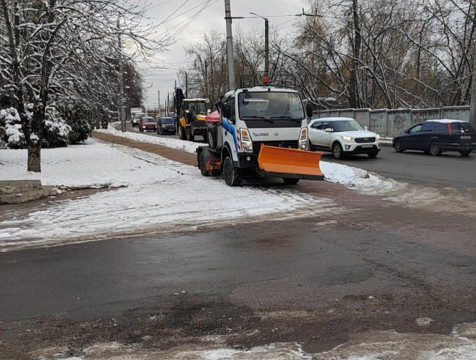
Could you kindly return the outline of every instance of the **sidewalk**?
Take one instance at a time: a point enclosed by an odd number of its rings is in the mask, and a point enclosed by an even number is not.
[[[194,154],[180,150],[174,149],[161,145],[137,141],[104,133],[102,132],[93,131],[92,137],[98,140],[104,141],[129,147],[141,150],[161,156],[170,160],[179,162],[186,165],[197,166],[197,158],[196,154]]]

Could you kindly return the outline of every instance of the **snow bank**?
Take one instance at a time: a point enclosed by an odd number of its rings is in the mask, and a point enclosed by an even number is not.
[[[196,153],[197,146],[208,146],[204,143],[197,143],[189,141],[181,140],[176,137],[162,137],[152,136],[142,133],[124,132],[117,130],[114,126],[110,126],[108,129],[96,130],[95,131],[104,133],[132,140],[165,146],[174,149],[180,150],[191,153]]]
[[[321,169],[327,181],[341,184],[347,187],[369,195],[383,195],[402,187],[402,183],[388,179],[383,178],[369,173],[365,170],[354,168],[344,165],[321,161]],[[195,143],[188,141],[181,140],[175,137],[158,137],[140,133],[126,132],[124,133],[115,129],[113,125],[107,130],[99,130],[97,131],[138,141],[160,145],[192,153],[195,153],[198,146],[206,146],[206,144]]]
[[[57,149],[43,149],[42,154],[42,174],[33,174],[25,172],[27,151],[11,150],[0,150],[1,173],[0,179],[41,179],[44,184],[70,186],[127,186],[78,199],[63,201],[32,213],[25,219],[0,222],[0,248],[49,245],[79,241],[86,241],[124,234],[131,235],[154,231],[187,230],[201,225],[220,226],[233,221],[255,221],[270,217],[275,220],[300,216],[306,216],[320,212],[328,212],[331,201],[301,194],[291,187],[279,186],[263,188],[248,186],[230,188],[220,178],[203,178],[197,168],[170,161],[159,156],[130,148],[100,143],[90,139],[86,144]]]
[[[300,344],[292,343],[273,343],[268,345],[254,347],[244,350],[219,347],[219,344],[209,344],[208,348],[198,345],[185,345],[162,351],[152,347],[147,349],[142,347],[138,344],[124,345],[116,342],[110,343],[99,343],[83,350],[80,356],[68,358],[64,360],[91,360],[95,359],[110,360],[124,360],[128,359],[145,360],[159,359],[180,360],[194,359],[201,360],[307,360],[315,359],[324,360],[376,360],[380,359],[393,360],[474,360],[476,356],[476,324],[458,324],[451,335],[401,333],[391,330],[354,334],[349,342],[341,345],[330,351],[318,353],[311,353],[305,352]]]

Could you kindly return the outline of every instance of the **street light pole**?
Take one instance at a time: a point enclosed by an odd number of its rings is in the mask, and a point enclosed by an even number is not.
[[[233,48],[232,25],[232,21],[230,0],[225,0],[225,14],[226,24],[227,44],[226,48],[227,52],[227,60],[228,80],[228,84],[229,90],[235,90],[235,74],[234,63]]]
[[[470,118],[469,120],[473,127],[476,127],[476,41],[473,41],[473,62],[472,83],[471,95],[470,112]]]
[[[265,67],[264,76],[268,78],[269,78],[269,22],[268,18],[262,16],[253,12],[250,12],[251,15],[254,15],[265,20]]]

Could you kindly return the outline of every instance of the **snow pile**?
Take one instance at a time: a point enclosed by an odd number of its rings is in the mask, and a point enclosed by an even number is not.
[[[263,346],[258,346],[243,350],[219,347],[220,344],[209,344],[208,348],[198,345],[184,345],[166,350],[160,350],[154,347],[144,348],[140,344],[124,345],[116,342],[106,343],[99,343],[83,350],[80,355],[67,358],[55,356],[54,359],[75,360],[124,360],[128,359],[145,360],[161,359],[176,360],[185,360],[189,359],[200,360],[309,360],[313,359],[326,360],[375,360],[379,359],[394,360],[404,359],[409,360],[474,360],[476,356],[476,324],[458,324],[451,335],[401,333],[391,330],[354,334],[349,342],[338,346],[332,350],[319,353],[311,353],[305,352],[300,344],[292,343],[274,343]],[[68,353],[63,348],[62,353]]]
[[[364,194],[369,195],[385,195],[403,190],[408,184],[401,182],[386,178],[381,177],[375,174],[369,173],[368,171],[339,164],[321,161],[320,164],[321,169],[327,181],[340,184]]]
[[[404,184],[393,180],[383,178],[368,172],[368,171],[339,164],[320,161],[321,169],[327,181],[341,184],[347,187],[368,195],[383,195],[396,190],[404,188]],[[197,146],[206,146],[206,144],[199,144],[172,137],[169,138],[152,136],[140,133],[125,132],[117,131],[113,125],[110,129],[97,131],[137,141],[156,144],[192,153],[195,153]]]
[[[160,145],[179,150],[191,153],[196,153],[197,147],[202,146],[207,146],[207,144],[201,143],[197,143],[189,141],[181,140],[176,137],[159,137],[147,135],[148,134],[129,132],[124,132],[117,130],[114,126],[110,126],[108,129],[96,130],[95,131],[112,135],[119,137],[125,138],[136,141]]]
[[[161,231],[183,231],[193,229],[200,225],[223,226],[229,222],[244,221],[252,222],[270,218],[274,220],[315,214],[319,212],[328,213],[333,202],[297,192],[291,187],[280,185],[271,188],[247,187],[229,188],[221,178],[203,178],[197,168],[170,161],[156,155],[125,147],[105,144],[90,140],[86,144],[57,149],[44,149],[42,153],[42,174],[30,174],[26,172],[26,151],[12,150],[0,150],[0,157],[3,164],[0,179],[39,179],[46,185],[81,186],[128,186],[73,200],[67,200],[32,213],[25,219],[17,219],[0,223],[0,247],[7,248],[26,246],[38,246],[79,241],[86,241],[104,238],[109,236],[130,235]]]

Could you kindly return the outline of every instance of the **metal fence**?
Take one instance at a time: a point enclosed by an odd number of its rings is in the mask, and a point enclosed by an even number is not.
[[[351,109],[325,110],[319,110],[314,113],[314,118],[333,117],[348,117],[356,119],[362,125],[384,137],[391,137],[414,125],[430,119],[452,119],[469,121],[470,106],[453,106],[451,107],[421,109]]]

